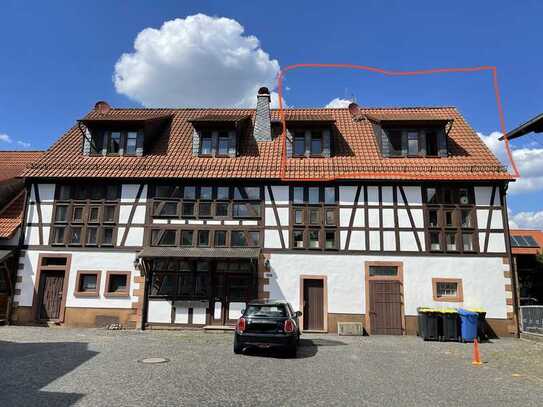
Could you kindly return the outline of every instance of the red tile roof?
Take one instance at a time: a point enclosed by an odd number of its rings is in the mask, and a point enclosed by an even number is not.
[[[41,151],[0,151],[0,182],[2,182],[12,178],[20,176],[25,169],[33,162],[37,161],[45,153]]]
[[[247,114],[254,122],[255,109],[112,109],[105,115],[93,110],[84,119],[140,119],[172,116],[171,124],[142,157],[92,157],[82,155],[83,138],[80,130],[76,125],[59,139],[35,165],[24,174],[29,177],[105,177],[128,178],[228,178],[285,179],[341,178],[358,179],[393,179],[416,180],[424,179],[471,180],[512,180],[510,176],[456,109],[451,107],[381,108],[361,109],[363,113],[382,120],[454,120],[449,135],[449,149],[452,156],[445,158],[382,158],[371,122],[366,120],[355,121],[347,109],[288,109],[284,111],[288,119],[317,117],[332,120],[340,133],[333,141],[335,148],[332,158],[291,158],[286,161],[285,172],[281,174],[282,145],[280,136],[271,141],[257,142],[252,136],[252,123],[241,139],[241,155],[234,158],[223,158],[193,157],[192,152],[192,119],[207,116],[216,116],[237,118]],[[279,121],[279,112],[272,109],[272,121]]]
[[[20,225],[22,220],[23,213],[25,200],[25,191],[23,190],[11,201],[0,211],[0,239],[10,239],[15,233],[17,229]]]

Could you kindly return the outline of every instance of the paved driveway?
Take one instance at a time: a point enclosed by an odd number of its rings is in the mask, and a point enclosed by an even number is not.
[[[57,328],[0,327],[0,406],[87,406],[188,405],[233,406],[244,405],[277,406],[285,405],[428,406],[474,405],[479,406],[543,406],[543,345],[521,340],[503,339],[480,345],[485,364],[481,368],[470,365],[471,346],[457,343],[426,343],[415,337],[349,337],[305,335],[296,360],[260,352],[245,357],[232,354],[232,337],[228,334],[208,334],[197,332],[157,331],[140,332],[130,331],[78,330]],[[170,359],[168,363],[149,365],[138,361],[148,357],[162,357]]]

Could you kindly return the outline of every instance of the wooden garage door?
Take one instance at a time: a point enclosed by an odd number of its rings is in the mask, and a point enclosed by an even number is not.
[[[393,280],[369,280],[370,288],[369,292],[370,298],[370,320],[371,334],[398,335],[402,335],[402,320],[401,311],[402,307],[401,288],[401,282]]]
[[[303,296],[304,300],[303,319],[303,330],[324,330],[324,285],[322,279],[303,279],[303,289],[304,291]]]

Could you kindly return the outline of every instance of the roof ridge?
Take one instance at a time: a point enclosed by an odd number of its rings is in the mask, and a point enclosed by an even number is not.
[[[204,110],[213,111],[215,110],[220,111],[239,111],[256,110],[256,107],[235,108],[237,107],[157,107],[153,108],[143,107],[116,107],[111,109],[111,111],[135,111],[133,112],[142,111],[154,111],[159,110],[182,111]],[[361,109],[374,110],[402,110],[425,109],[434,109],[438,110],[445,109],[457,109],[457,107],[452,105],[435,105],[433,106],[380,106],[374,107],[364,106],[360,106]],[[348,110],[348,107],[340,108],[341,107],[330,108],[324,106],[320,107],[284,107],[283,110],[297,111],[304,110]],[[272,111],[279,111],[279,108],[271,108]]]

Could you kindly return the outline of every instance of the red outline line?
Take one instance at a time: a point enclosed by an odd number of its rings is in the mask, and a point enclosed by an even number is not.
[[[281,69],[277,77],[277,81],[279,105],[279,113],[281,120],[282,127],[281,144],[282,150],[280,176],[281,180],[286,181],[331,181],[337,179],[365,176],[371,178],[375,175],[380,177],[393,176],[405,176],[405,173],[350,173],[328,178],[289,178],[285,177],[286,171],[286,120],[283,105],[283,78],[288,71],[301,68],[342,68],[362,70],[382,74],[386,76],[408,76],[423,75],[443,73],[460,73],[484,71],[491,71],[499,118],[499,125],[505,141],[505,149],[513,170],[513,178],[520,178],[520,173],[513,158],[507,135],[497,76],[497,68],[494,66],[487,66],[456,68],[441,68],[410,71],[391,71],[369,66],[350,64],[308,64],[293,64]],[[419,178],[427,178],[423,176],[419,175]],[[431,176],[426,177],[431,179]]]

